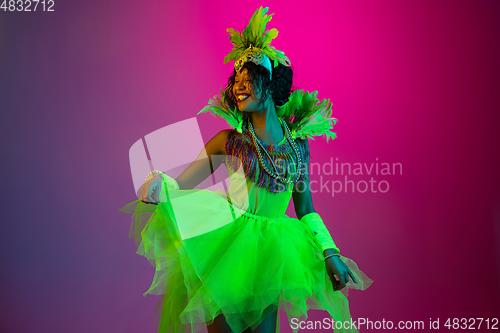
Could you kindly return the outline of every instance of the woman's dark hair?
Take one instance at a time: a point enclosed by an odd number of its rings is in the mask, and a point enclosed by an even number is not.
[[[246,62],[242,67],[242,69],[246,68],[248,72],[251,81],[254,85],[256,92],[261,93],[261,103],[265,103],[270,96],[276,105],[280,106],[287,102],[292,91],[293,69],[279,63],[277,67],[273,68],[272,73],[272,81],[269,77],[269,71],[264,67],[251,62]],[[233,93],[233,88],[235,81],[236,71],[233,70],[232,75],[228,78],[228,82],[225,91],[225,97],[230,107],[233,108],[237,107],[236,99]]]

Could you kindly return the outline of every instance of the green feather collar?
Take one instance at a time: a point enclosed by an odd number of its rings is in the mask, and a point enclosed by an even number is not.
[[[289,125],[294,139],[299,138],[303,139],[308,138],[314,139],[314,137],[325,135],[327,140],[337,138],[337,134],[332,131],[338,120],[331,117],[332,113],[332,104],[329,99],[324,99],[320,101],[317,97],[317,90],[311,93],[301,90],[295,90],[291,94],[287,103],[282,106],[276,106],[277,115],[286,121]],[[208,105],[198,112],[198,114],[209,112],[226,120],[230,126],[241,133],[243,125],[243,119],[242,114],[237,108],[231,109],[228,104],[224,96],[224,91],[222,88],[220,94],[210,99]]]

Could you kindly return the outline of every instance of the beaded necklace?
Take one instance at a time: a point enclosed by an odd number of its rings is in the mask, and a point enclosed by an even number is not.
[[[291,134],[286,122],[282,121],[281,118],[278,118],[285,130],[285,135],[287,140],[290,144],[297,160],[295,160],[297,168],[296,167],[297,172],[293,178],[294,179],[288,179],[279,175],[277,166],[275,164],[272,158],[260,141],[257,138],[252,125],[250,121],[248,123],[249,130],[252,135],[253,142],[257,152],[259,161],[263,169],[272,177],[278,179],[281,183],[288,184],[296,183],[302,174],[302,164],[300,151],[295,141],[291,139]],[[272,165],[274,173],[267,167],[260,151],[261,149],[264,151]]]

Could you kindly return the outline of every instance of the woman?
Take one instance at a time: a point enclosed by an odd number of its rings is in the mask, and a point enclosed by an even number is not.
[[[334,138],[330,106],[327,99],[319,104],[315,94],[291,90],[293,74],[285,54],[269,46],[269,42],[278,34],[276,30],[265,31],[266,23],[272,18],[262,6],[254,15],[242,34],[228,28],[234,48],[224,61],[235,60],[235,68],[223,93],[200,112],[210,111],[225,118],[235,129],[221,131],[208,142],[199,157],[175,180],[158,171],[150,173],[140,191],[141,199],[122,209],[142,218],[149,212],[147,225],[135,224],[136,236],[140,241],[138,253],[147,257],[157,268],[154,281],[148,293],[163,294],[159,332],[184,331],[187,325],[193,333],[207,326],[208,332],[279,332],[277,309],[281,306],[287,313],[292,324],[292,318],[305,320],[308,309],[325,309],[334,320],[340,322],[339,331],[357,332],[348,325],[350,317],[347,300],[340,290],[347,287],[365,290],[371,282],[350,259],[343,257],[313,206],[308,175],[309,153],[307,137],[325,134]],[[193,189],[223,162],[228,167],[231,183],[229,189],[224,193]],[[292,196],[297,219],[286,216],[285,211]],[[208,158],[212,168],[206,169],[202,157]],[[291,325],[295,333],[298,325]]]

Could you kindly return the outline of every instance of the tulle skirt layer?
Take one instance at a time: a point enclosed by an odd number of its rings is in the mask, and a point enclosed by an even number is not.
[[[255,329],[261,322],[278,308],[284,309],[288,316],[289,323],[306,320],[308,309],[325,310],[334,321],[347,321],[351,319],[345,288],[341,291],[334,291],[325,267],[322,253],[309,235],[304,224],[300,220],[286,216],[275,218],[254,215],[231,207],[232,220],[221,223],[220,211],[227,210],[228,204],[227,200],[214,198],[214,193],[197,192],[196,201],[187,198],[182,209],[173,209],[171,202],[163,202],[156,206],[135,201],[124,207],[122,211],[133,214],[130,236],[135,238],[138,254],[145,256],[156,269],[152,285],[145,294],[162,295],[156,311],[160,332],[198,332],[204,330],[218,315],[223,314],[233,332],[241,332],[248,328]],[[354,274],[358,283],[349,282],[347,287],[364,290],[373,282],[359,269],[354,261],[345,257],[341,257]],[[337,329],[335,332],[357,332],[357,329]],[[189,220],[188,227],[181,225],[180,215],[183,221]]]

